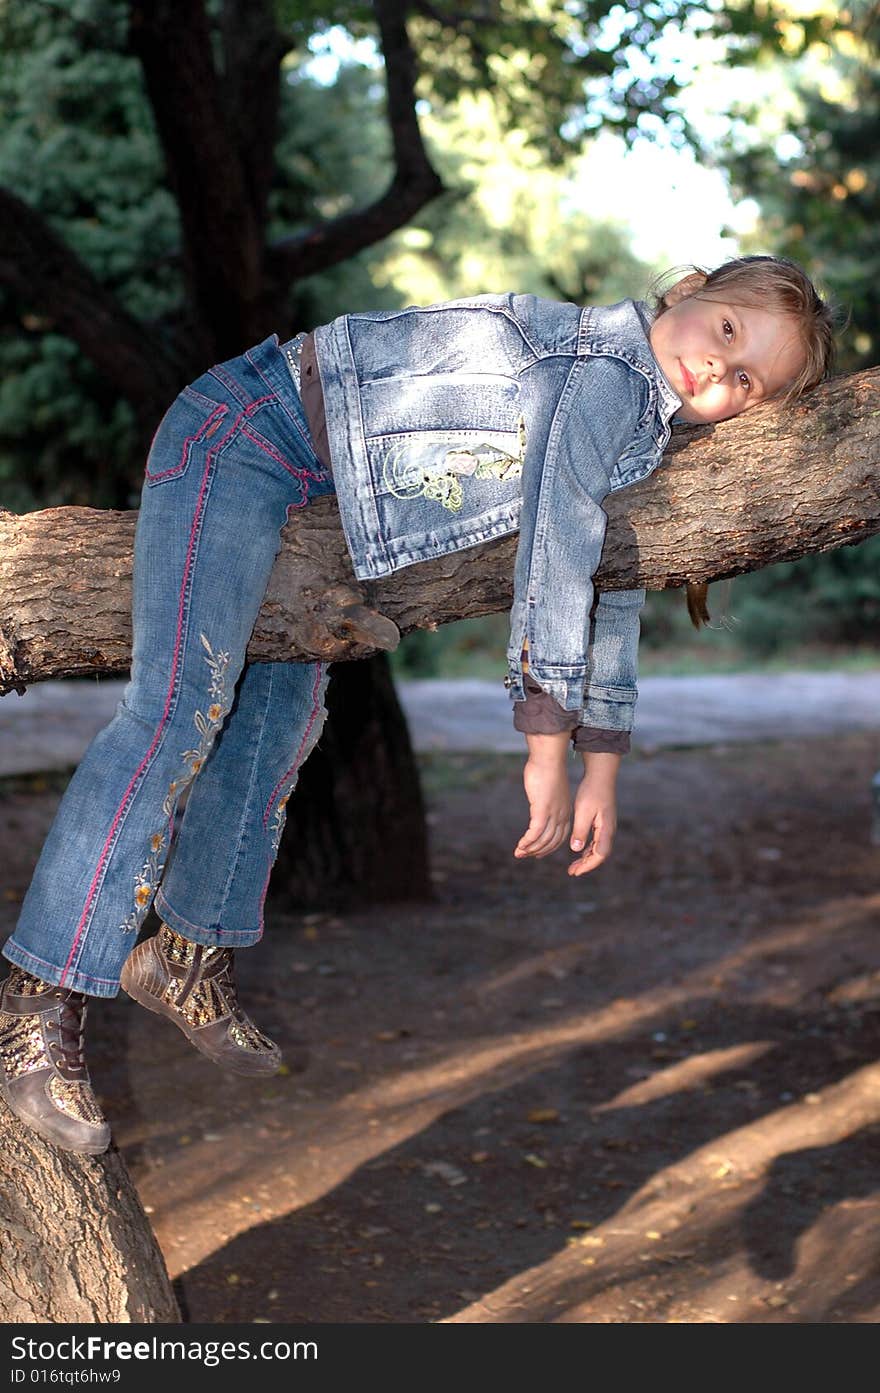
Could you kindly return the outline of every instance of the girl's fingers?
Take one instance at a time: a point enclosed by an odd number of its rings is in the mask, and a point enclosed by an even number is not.
[[[559,846],[565,838],[569,824],[567,819],[564,823],[550,822],[542,826],[540,832],[534,836],[530,836],[530,828],[517,845],[514,854],[520,856],[527,855],[537,857],[549,854]]]
[[[592,828],[591,823],[584,826],[580,826],[575,823],[570,844],[573,851],[582,851],[587,845],[589,841]]]
[[[604,851],[601,845],[594,842],[578,859],[570,864],[567,872],[571,875],[578,876],[594,870],[608,858],[611,849],[610,842],[606,845]]]
[[[552,830],[551,834],[541,840],[532,850],[531,854],[535,857],[543,857],[552,853],[561,843],[564,839],[565,835],[565,827],[556,825]]]
[[[536,842],[543,836],[549,825],[549,818],[544,818],[539,821],[534,819],[529,825],[517,844],[515,850],[515,854],[525,854],[531,851]]]

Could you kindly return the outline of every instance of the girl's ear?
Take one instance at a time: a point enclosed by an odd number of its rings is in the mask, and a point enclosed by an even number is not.
[[[696,271],[676,282],[663,296],[663,302],[664,308],[670,308],[685,299],[697,293],[705,284],[708,278],[707,273]]]

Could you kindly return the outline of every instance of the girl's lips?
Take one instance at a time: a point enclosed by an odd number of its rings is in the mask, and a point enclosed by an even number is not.
[[[681,375],[688,395],[693,396],[696,389],[696,380],[689,371],[684,363],[680,360]]]

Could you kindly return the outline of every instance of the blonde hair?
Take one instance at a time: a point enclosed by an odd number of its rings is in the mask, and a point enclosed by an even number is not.
[[[724,300],[729,303],[771,308],[794,319],[799,330],[804,356],[803,365],[794,380],[776,394],[776,398],[786,404],[794,402],[832,374],[835,352],[834,335],[837,317],[835,308],[818,293],[814,284],[798,264],[786,258],[764,255],[750,255],[729,260],[710,272],[697,267],[687,267],[687,274],[702,277],[702,284],[692,293],[695,298]],[[698,629],[710,620],[707,604],[708,583],[688,582],[686,588],[687,608],[694,627]],[[669,308],[664,295],[658,290],[654,295],[657,315]],[[676,275],[676,284],[681,277],[680,270]]]

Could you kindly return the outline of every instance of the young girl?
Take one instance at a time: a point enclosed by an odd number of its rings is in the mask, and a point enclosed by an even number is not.
[[[681,279],[653,312],[641,301],[587,309],[521,295],[486,296],[423,308],[347,315],[279,347],[276,337],[211,370],[180,394],[160,425],[149,455],[135,544],[132,675],[112,723],[96,737],[68,786],[4,955],[15,965],[0,992],[0,1083],[9,1108],[45,1138],[68,1150],[99,1154],[111,1137],[90,1085],[82,1047],[87,998],[125,991],[149,1010],[165,1016],[221,1068],[253,1076],[277,1072],[281,1055],[237,1004],[232,952],[261,938],[265,894],[297,772],[321,733],[328,673],[323,663],[245,664],[245,652],[290,510],[334,489],[356,576],[367,579],[519,529],[507,683],[528,748],[524,779],[531,819],[513,854],[543,857],[562,845],[572,824],[566,753],[571,737],[585,762],[574,804],[571,875],[589,873],[609,855],[615,830],[615,780],[632,724],[641,591],[594,595],[591,578],[601,557],[606,520],[600,504],[607,493],[642,479],[660,463],[672,420],[714,423],[772,398],[795,398],[824,378],[831,353],[830,313],[798,266],[769,257],[747,257]],[[156,936],[134,945],[153,901],[162,924]],[[177,802],[191,784],[171,859]]]

